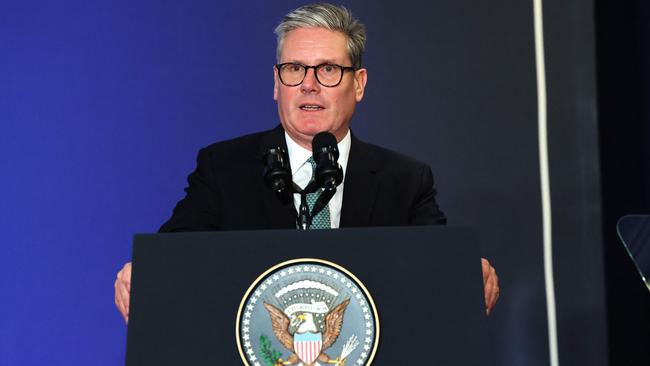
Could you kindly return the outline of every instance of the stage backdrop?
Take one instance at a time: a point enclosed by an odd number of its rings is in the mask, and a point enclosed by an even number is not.
[[[0,221],[2,228],[0,253],[0,365],[116,365],[123,364],[126,328],[113,304],[113,283],[116,272],[130,258],[132,234],[156,231],[183,194],[186,176],[193,170],[198,149],[213,142],[272,127],[279,123],[272,98],[275,39],[272,30],[283,14],[301,4],[296,1],[98,1],[66,0],[56,2],[21,0],[0,3]],[[362,139],[390,147],[428,162],[433,167],[441,205],[451,224],[479,227],[483,252],[497,268],[503,293],[489,321],[497,365],[550,365],[549,347],[557,340],[560,362],[569,365],[607,365],[598,189],[592,9],[591,0],[543,1],[548,114],[554,281],[544,269],[543,231],[538,130],[538,90],[533,1],[406,0],[402,1],[357,1],[347,4],[368,27],[366,66],[370,72],[366,95],[353,122],[353,131]],[[549,327],[549,306],[557,312]],[[547,304],[551,288],[556,300]]]

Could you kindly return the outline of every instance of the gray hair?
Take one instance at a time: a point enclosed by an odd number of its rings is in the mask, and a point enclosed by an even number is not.
[[[280,55],[284,40],[288,32],[300,28],[322,28],[343,33],[347,39],[347,49],[353,67],[360,68],[362,64],[362,55],[365,48],[366,34],[364,25],[354,18],[349,10],[344,7],[325,3],[317,3],[302,6],[285,15],[281,22],[275,29],[275,33],[277,36],[277,59],[280,63]]]

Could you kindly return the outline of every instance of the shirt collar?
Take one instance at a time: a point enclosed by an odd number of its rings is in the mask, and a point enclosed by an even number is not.
[[[306,162],[312,154],[313,152],[299,145],[290,137],[285,130],[285,140],[286,140],[289,159],[292,170],[292,174],[295,174]],[[339,152],[338,162],[341,166],[345,175],[351,144],[351,134],[349,128],[345,136],[337,145]]]

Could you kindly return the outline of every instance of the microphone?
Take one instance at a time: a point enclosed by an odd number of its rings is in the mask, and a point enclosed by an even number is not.
[[[323,188],[327,191],[336,190],[336,187],[343,181],[343,171],[341,167],[338,163],[339,152],[337,146],[337,141],[333,134],[326,132],[321,132],[314,136],[312,143],[313,158],[316,163],[315,179],[318,186]]]
[[[282,192],[290,186],[291,176],[288,166],[286,156],[286,151],[281,147],[276,147],[274,148],[269,148],[264,156],[265,165],[264,174],[264,179],[266,186],[276,193]]]
[[[271,146],[264,153],[263,158],[265,165],[263,173],[264,182],[267,187],[271,189],[280,200],[283,205],[287,205],[292,203],[293,184],[287,151],[279,142],[274,141],[270,141],[266,146]]]

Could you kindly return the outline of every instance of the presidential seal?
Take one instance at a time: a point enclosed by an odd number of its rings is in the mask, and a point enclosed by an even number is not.
[[[285,365],[308,366],[338,365],[361,366],[370,365],[377,349],[379,337],[379,325],[377,311],[369,292],[353,274],[336,264],[318,259],[296,259],[279,264],[264,272],[251,286],[243,297],[237,316],[236,333],[238,349],[245,366],[281,366]]]

